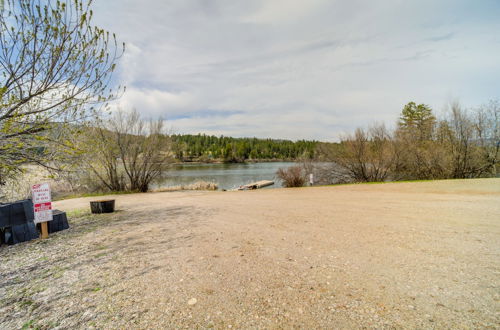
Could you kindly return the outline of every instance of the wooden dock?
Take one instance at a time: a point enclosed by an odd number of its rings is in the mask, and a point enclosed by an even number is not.
[[[240,186],[238,189],[239,190],[253,190],[258,189],[272,185],[274,185],[274,182],[272,181],[266,180],[263,180],[256,182]]]

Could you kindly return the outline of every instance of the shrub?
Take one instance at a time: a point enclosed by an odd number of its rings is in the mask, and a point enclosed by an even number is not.
[[[301,187],[305,185],[306,180],[301,166],[292,166],[288,168],[282,168],[278,169],[277,174],[276,172],[277,177],[283,181],[282,185],[285,187]]]

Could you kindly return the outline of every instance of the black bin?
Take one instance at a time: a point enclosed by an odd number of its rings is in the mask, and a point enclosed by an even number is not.
[[[97,201],[90,201],[91,214],[92,213],[96,214],[103,213],[110,213],[114,212],[115,208],[115,200],[101,200]]]
[[[53,220],[49,222],[48,223],[48,232],[51,233],[69,229],[69,224],[67,218],[66,213],[59,210],[53,210]]]
[[[32,201],[28,199],[0,205],[0,227],[8,227],[23,224],[34,220],[34,213]]]
[[[38,238],[38,232],[34,223],[33,224],[34,214],[32,200],[27,199],[11,203],[4,204],[0,204],[0,243],[3,243],[11,245]]]

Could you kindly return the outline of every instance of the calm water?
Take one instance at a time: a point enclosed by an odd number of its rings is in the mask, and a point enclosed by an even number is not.
[[[275,176],[276,172],[279,168],[292,166],[295,163],[285,162],[274,162],[272,163],[259,163],[237,164],[200,164],[174,165],[171,169],[166,172],[167,176],[166,181],[160,185],[165,187],[170,186],[188,185],[200,181],[214,182],[218,184],[219,190],[224,189],[228,190],[237,188],[241,185],[262,180],[270,180],[276,183],[268,188],[281,188],[281,182]]]

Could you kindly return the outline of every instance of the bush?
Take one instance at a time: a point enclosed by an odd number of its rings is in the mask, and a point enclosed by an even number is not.
[[[276,172],[277,177],[283,181],[282,185],[285,187],[301,187],[305,185],[306,180],[301,166],[292,166],[288,168],[282,168],[278,169],[277,174]]]

